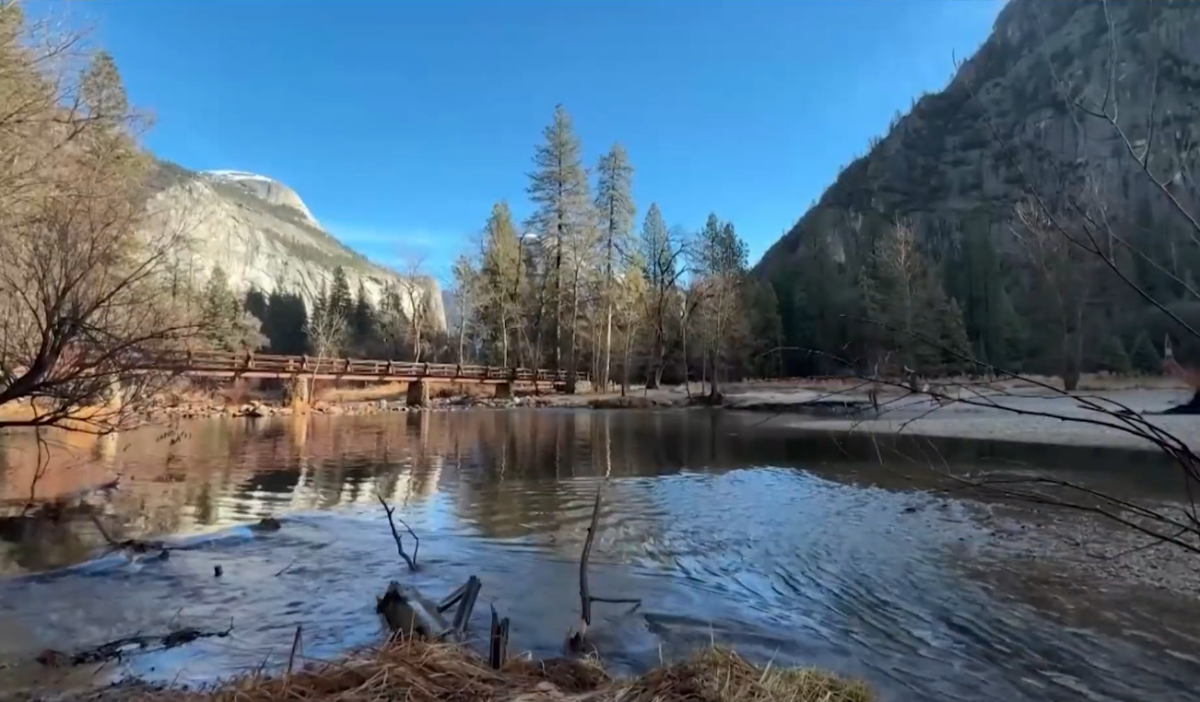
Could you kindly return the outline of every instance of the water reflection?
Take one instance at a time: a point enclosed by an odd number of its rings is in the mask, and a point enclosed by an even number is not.
[[[1112,627],[1068,630],[1025,602],[1006,600],[986,579],[996,567],[979,556],[984,533],[960,504],[912,492],[908,468],[931,446],[958,471],[1030,461],[1002,446],[887,442],[782,432],[736,415],[699,410],[650,412],[478,411],[244,421],[208,420],[185,424],[174,439],[154,430],[127,434],[103,447],[71,443],[57,453],[38,494],[65,496],[120,474],[123,482],[100,516],[129,536],[214,532],[165,562],[84,561],[103,544],[83,509],[67,498],[60,514],[36,520],[16,518],[28,493],[30,446],[20,437],[7,438],[2,497],[11,501],[0,524],[0,567],[12,576],[0,582],[0,656],[18,660],[41,647],[73,647],[131,633],[234,621],[235,637],[129,662],[132,672],[197,681],[285,656],[295,625],[303,624],[308,655],[325,655],[378,638],[372,598],[388,579],[403,577],[374,493],[386,494],[423,538],[418,585],[437,595],[476,573],[485,580],[484,599],[512,618],[515,648],[554,654],[577,609],[577,559],[599,478],[611,478],[593,561],[592,590],[646,602],[636,617],[613,620],[601,634],[607,657],[633,670],[714,638],[764,658],[817,664],[868,677],[893,699],[1189,699],[1200,672],[1184,617],[1168,618],[1137,603],[1104,613]],[[1109,453],[1105,467],[1091,461],[1091,478],[1106,481],[1129,471],[1131,455]],[[282,531],[264,536],[235,526],[272,514],[286,514]],[[1141,476],[1152,454],[1138,454]],[[1136,489],[1160,490],[1152,478]],[[937,507],[914,516],[913,505]]]

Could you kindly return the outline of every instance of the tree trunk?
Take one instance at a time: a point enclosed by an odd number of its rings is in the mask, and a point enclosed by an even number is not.
[[[465,321],[460,311],[459,337],[458,344],[458,364],[462,366],[464,359],[465,337]]]
[[[509,344],[509,336],[507,318],[508,317],[501,315],[502,337],[502,363],[503,367],[508,368]]]
[[[691,398],[690,383],[690,369],[687,347],[688,330],[686,314],[681,320],[681,351],[683,362],[683,372],[685,383],[685,391],[689,399]]]
[[[600,376],[601,388],[606,392],[608,388],[611,369],[611,351],[613,320],[613,307],[611,297],[611,283],[610,281],[606,315],[606,324],[604,341],[603,367]]]
[[[576,289],[573,294],[573,307],[570,333],[568,341],[568,362],[566,386],[566,390],[570,395],[576,392],[576,365],[577,361],[576,356],[578,319],[577,314],[577,296],[578,290]]]
[[[627,332],[624,354],[624,360],[622,370],[621,396],[626,396],[629,383],[629,372],[633,333],[632,329]]]

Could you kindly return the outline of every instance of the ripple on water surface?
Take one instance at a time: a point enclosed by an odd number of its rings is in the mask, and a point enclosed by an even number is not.
[[[1123,612],[1116,628],[1065,627],[1054,614],[1000,594],[986,575],[1000,568],[979,554],[987,534],[958,503],[885,487],[867,463],[829,460],[826,448],[744,431],[707,412],[608,413],[604,412],[481,412],[326,418],[278,423],[195,422],[173,445],[136,432],[74,473],[79,484],[117,470],[126,477],[102,518],[126,535],[196,533],[165,561],[135,561],[119,555],[85,561],[101,544],[87,517],[11,527],[0,534],[6,579],[0,582],[0,658],[20,662],[42,648],[72,649],[129,634],[163,632],[177,626],[233,627],[232,635],[126,661],[125,672],[170,680],[202,681],[286,659],[296,626],[303,625],[304,655],[324,658],[380,638],[373,600],[391,578],[412,581],[435,598],[477,573],[485,582],[473,630],[486,631],[489,604],[512,619],[513,648],[555,655],[578,610],[578,559],[600,477],[610,476],[590,573],[592,592],[644,601],[632,615],[619,605],[599,605],[598,641],[608,660],[628,671],[644,669],[666,656],[716,640],[763,659],[824,666],[869,679],[890,699],[1007,700],[1192,700],[1200,677],[1200,661],[1163,643],[1180,639],[1152,617]],[[385,493],[420,536],[420,573],[404,573],[375,494]],[[285,515],[281,531],[255,532],[241,525],[271,513]],[[10,464],[4,486],[18,486],[22,465]]]

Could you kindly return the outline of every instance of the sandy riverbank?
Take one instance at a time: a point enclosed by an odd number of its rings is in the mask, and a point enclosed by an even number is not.
[[[926,395],[912,395],[888,388],[879,397],[880,412],[873,411],[866,389],[853,382],[768,381],[732,384],[722,387],[722,408],[763,414],[762,423],[777,428],[879,434],[905,433],[913,436],[1157,450],[1153,444],[1122,429],[1120,420],[1088,408],[1081,403],[1088,400],[1116,410],[1122,406],[1138,413],[1150,423],[1200,450],[1200,416],[1154,414],[1189,400],[1193,391],[1158,383],[1153,379],[1129,379],[1123,383],[1108,379],[1103,383],[1095,382],[1093,388],[1066,395],[1024,384],[954,387],[943,392],[963,400],[940,405]],[[691,397],[683,386],[649,390],[635,388],[623,400],[618,393],[548,397],[543,404],[560,407],[677,407],[692,404],[702,393],[699,384],[692,384]]]
[[[1158,378],[1084,378],[1081,391],[1068,396],[1022,383],[947,386],[942,392],[963,401],[939,404],[926,395],[912,395],[886,387],[879,397],[880,412],[873,411],[865,386],[855,381],[799,380],[746,382],[722,386],[722,408],[763,414],[762,422],[775,428],[877,434],[902,433],[915,436],[1099,447],[1155,449],[1153,444],[1123,429],[1120,420],[1086,408],[1081,402],[1085,398],[1114,408],[1126,407],[1195,448],[1200,448],[1200,416],[1154,414],[1190,399],[1191,391],[1169,385]],[[481,408],[503,409],[537,407],[615,409],[673,408],[702,404],[703,389],[699,383],[650,390],[633,386],[626,394],[586,392],[575,394],[519,392],[510,398],[495,397],[493,387],[448,384],[436,387],[426,408],[408,407],[403,383],[357,388],[325,388],[311,404],[291,405],[272,395],[228,391],[182,392],[161,398],[142,418],[145,423],[158,424],[192,418],[286,416],[294,414],[356,415],[427,410],[442,411]]]
[[[1085,400],[1116,410],[1123,407],[1140,414],[1150,424],[1178,438],[1194,448],[1200,449],[1200,416],[1153,414],[1189,400],[1192,394],[1190,390],[1150,388],[1085,391],[1067,396],[1032,389],[958,392],[965,402],[952,402],[941,406],[926,396],[880,398],[881,412],[863,417],[816,417],[804,412],[808,405],[833,398],[868,403],[865,393],[831,393],[800,389],[765,388],[744,390],[726,395],[726,408],[780,414],[769,422],[792,428],[891,434],[901,432],[918,436],[1157,450],[1154,443],[1126,431],[1120,419],[1084,406]]]

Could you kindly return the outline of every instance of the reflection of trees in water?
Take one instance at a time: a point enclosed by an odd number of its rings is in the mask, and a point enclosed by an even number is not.
[[[60,563],[72,563],[83,559],[96,548],[103,544],[102,540],[80,528],[79,514],[48,514],[43,511],[29,514],[11,514],[0,516],[0,575],[21,570],[41,570],[53,567]]]

